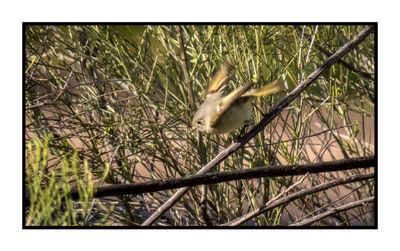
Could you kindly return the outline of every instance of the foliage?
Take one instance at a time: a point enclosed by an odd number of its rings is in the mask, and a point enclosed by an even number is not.
[[[83,161],[83,170],[81,170],[81,162],[76,151],[70,156],[65,156],[60,163],[61,168],[48,170],[49,148],[49,136],[43,140],[33,140],[27,143],[25,168],[26,172],[26,186],[29,197],[29,208],[26,218],[26,226],[33,226],[43,225],[54,226],[89,225],[90,214],[94,188],[92,175],[89,169],[87,161]],[[71,187],[72,183],[77,188],[79,196],[79,203],[75,203],[71,197]]]

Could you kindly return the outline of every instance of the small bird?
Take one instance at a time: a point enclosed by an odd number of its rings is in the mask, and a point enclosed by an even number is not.
[[[201,132],[216,134],[228,133],[235,130],[246,124],[250,121],[252,112],[252,101],[257,97],[267,96],[278,92],[282,90],[283,82],[280,80],[273,81],[257,90],[250,89],[253,83],[249,82],[242,86],[225,95],[224,89],[226,88],[230,80],[232,65],[229,59],[226,59],[212,78],[207,90],[204,102],[200,105],[193,118],[191,127]]]

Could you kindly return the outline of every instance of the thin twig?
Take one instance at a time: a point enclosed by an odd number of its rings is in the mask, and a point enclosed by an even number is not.
[[[270,204],[280,199],[281,198],[290,191],[292,190],[303,182],[305,178],[309,176],[309,173],[307,173],[301,177],[298,181],[289,187],[287,188],[279,194],[273,198],[269,201],[266,203]]]
[[[189,64],[186,52],[186,49],[184,41],[184,32],[182,26],[178,26],[180,36],[179,36],[181,57],[182,68],[184,75],[184,80],[186,88],[187,88],[189,103],[191,110],[195,110],[195,105],[193,93],[193,87],[192,82],[190,76]]]
[[[337,179],[333,181],[328,182],[306,189],[299,191],[281,199],[271,202],[273,203],[268,203],[261,207],[256,210],[250,212],[234,220],[221,225],[224,226],[237,226],[259,215],[263,214],[272,209],[284,204],[286,204],[304,196],[325,190],[335,186],[346,184],[368,179],[371,179],[375,177],[374,173],[369,174],[363,174],[355,175],[348,177]]]
[[[345,61],[340,59],[338,62],[350,70],[359,75],[370,80],[374,81],[374,77],[373,74],[356,69],[354,66],[349,63],[348,63]],[[329,57],[333,54],[330,51],[324,48],[317,43],[315,43],[315,47],[321,52],[325,54],[325,55]],[[308,37],[310,39],[314,40],[314,35],[312,38],[310,34],[308,34],[304,33],[304,27],[303,29],[297,26],[295,28],[300,32],[302,33],[302,37],[304,35]]]
[[[349,203],[338,207],[332,208],[320,214],[310,218],[297,223],[291,224],[288,226],[302,226],[309,225],[313,223],[329,216],[343,211],[350,210],[357,207],[365,205],[365,204],[374,202],[375,199],[373,195],[371,197],[364,199],[352,202]]]

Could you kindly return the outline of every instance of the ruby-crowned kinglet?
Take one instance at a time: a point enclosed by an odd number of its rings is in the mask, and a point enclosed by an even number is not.
[[[205,99],[198,109],[193,118],[192,123],[192,127],[200,132],[221,134],[236,130],[250,121],[252,112],[252,102],[255,97],[261,97],[276,93],[282,90],[283,84],[281,80],[277,80],[270,83],[257,90],[250,90],[252,84],[250,82],[236,89],[230,93],[224,96],[224,91],[230,79],[230,74],[232,66],[229,60],[226,60],[221,66],[212,79],[207,90]]]

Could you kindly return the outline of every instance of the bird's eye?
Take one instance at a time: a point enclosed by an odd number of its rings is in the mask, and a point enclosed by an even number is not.
[[[197,122],[198,125],[202,124],[202,122],[203,121],[199,120]]]

